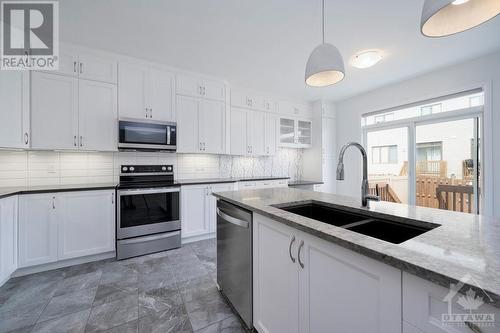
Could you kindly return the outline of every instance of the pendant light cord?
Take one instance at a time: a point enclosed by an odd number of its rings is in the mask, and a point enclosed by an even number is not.
[[[322,0],[322,42],[324,45],[325,41],[325,0]]]

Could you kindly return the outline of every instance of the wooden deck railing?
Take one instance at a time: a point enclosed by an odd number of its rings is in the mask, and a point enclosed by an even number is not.
[[[380,196],[380,200],[383,201],[393,202],[397,203],[401,203],[401,201],[389,184],[385,183],[370,183],[369,186],[369,190],[370,194],[375,195],[376,195],[377,191],[376,190],[377,184],[378,186],[378,195]]]
[[[417,177],[422,176],[428,176],[439,177],[443,178],[447,177],[447,161],[443,160],[439,160],[435,161],[416,161],[416,171]],[[408,161],[405,161],[400,171],[400,176],[404,176],[408,175]]]
[[[471,213],[473,210],[473,190],[474,192],[473,186],[467,185],[439,185],[436,189],[436,196],[438,200],[439,204],[438,208],[443,209],[461,212],[466,212]]]

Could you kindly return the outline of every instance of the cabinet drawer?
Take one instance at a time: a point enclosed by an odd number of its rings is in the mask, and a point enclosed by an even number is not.
[[[242,181],[244,182],[240,182],[238,187],[240,188],[238,189],[252,189],[256,188],[256,182],[250,181]]]
[[[265,180],[263,181],[257,181],[256,184],[256,188],[269,188],[277,186],[274,180]]]
[[[449,314],[450,308],[452,314],[466,314],[470,312],[464,309],[458,302],[459,298],[464,296],[459,293],[455,294],[451,294],[449,289],[407,273],[403,273],[403,320],[412,326],[424,332],[429,333],[456,333],[460,332],[469,333],[474,332],[462,322],[446,326],[447,322],[443,322],[442,316]],[[484,327],[479,325],[482,333],[498,332],[500,328],[500,309],[486,304],[481,304],[476,310],[472,310],[472,314],[490,314],[494,316],[494,327]],[[482,293],[477,295],[485,300],[489,297]],[[451,309],[446,299],[451,296]],[[469,289],[465,287],[461,290],[464,292]],[[413,331],[408,329],[408,333]]]

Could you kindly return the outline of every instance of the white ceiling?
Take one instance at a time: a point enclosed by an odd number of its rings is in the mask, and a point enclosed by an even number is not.
[[[60,4],[60,30],[61,40],[159,62],[175,67],[225,78],[233,84],[299,99],[314,100],[320,98],[338,100],[444,66],[500,50],[500,17],[472,30],[451,37],[436,39],[424,38],[419,31],[419,22],[423,0],[326,0],[326,41],[338,47],[346,63],[346,79],[334,86],[323,88],[311,88],[304,85],[304,67],[310,52],[321,40],[321,0],[84,0],[62,0]],[[353,68],[347,63],[355,51],[379,47],[386,52],[385,58],[375,67],[363,70]]]

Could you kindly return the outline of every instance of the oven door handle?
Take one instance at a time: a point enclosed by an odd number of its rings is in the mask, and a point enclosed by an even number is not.
[[[218,208],[217,209],[217,215],[223,219],[223,220],[235,225],[245,228],[249,228],[249,223],[250,222],[239,219],[233,217],[228,215]]]
[[[172,188],[158,188],[138,189],[134,189],[118,190],[117,192],[119,196],[133,195],[150,194],[165,193],[180,192],[180,187],[176,187]]]
[[[180,235],[180,231],[177,231],[173,232],[169,232],[164,234],[145,237],[140,237],[124,240],[120,240],[121,245],[122,244],[133,244],[147,242],[163,239],[178,235]]]

